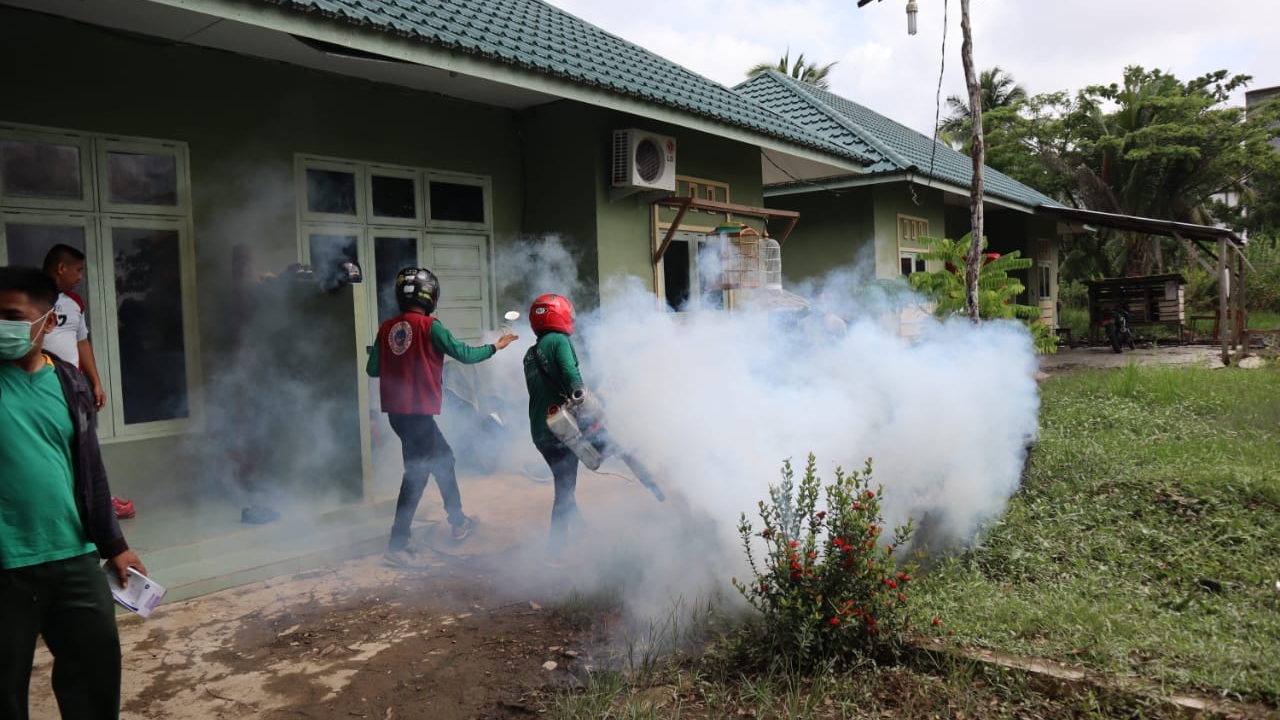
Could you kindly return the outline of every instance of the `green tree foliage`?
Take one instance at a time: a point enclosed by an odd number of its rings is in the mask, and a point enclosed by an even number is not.
[[[803,53],[799,55],[793,65],[790,60],[789,50],[775,63],[761,63],[752,67],[746,73],[748,77],[754,77],[770,70],[776,70],[795,79],[822,89],[829,88],[828,75],[838,61],[834,61],[823,65],[808,63]]]
[[[1242,211],[1260,200],[1250,183],[1253,177],[1280,177],[1280,165],[1269,140],[1276,135],[1275,124],[1280,117],[1273,105],[1257,106],[1246,113],[1244,107],[1227,105],[1230,96],[1251,79],[1222,69],[1185,82],[1162,71],[1128,67],[1120,83],[1088,86],[1074,95],[1062,91],[1036,96],[995,111],[987,143],[989,165],[1072,206],[1113,213],[1197,223],[1239,222]],[[1112,231],[1069,246],[1063,269],[1064,278],[1147,274],[1180,262],[1181,246],[1137,233]],[[1220,201],[1227,192],[1240,199],[1238,207]]]
[[[979,81],[982,96],[983,128],[984,132],[990,132],[1003,116],[999,115],[993,117],[989,114],[999,109],[1015,107],[1027,100],[1026,88],[1016,82],[1013,76],[997,66],[981,71]],[[940,134],[948,138],[967,138],[970,134],[972,114],[967,98],[957,95],[950,95],[945,99],[949,114],[939,125]],[[966,141],[960,144],[967,149],[970,141]]]
[[[1019,304],[1014,300],[1027,289],[1016,277],[1010,276],[1009,272],[1029,269],[1034,264],[1030,258],[1022,258],[1020,252],[1015,251],[989,260],[982,265],[978,277],[979,315],[982,319],[1018,319],[1026,323],[1039,352],[1051,353],[1056,351],[1056,339],[1048,326],[1038,322],[1041,313],[1038,307]],[[945,267],[937,271],[912,273],[909,277],[913,287],[935,303],[934,314],[940,318],[966,313],[965,261],[970,247],[971,237],[967,234],[959,240],[921,237],[920,241],[930,248],[920,256],[927,261],[941,261]],[[986,237],[981,246],[986,249]]]

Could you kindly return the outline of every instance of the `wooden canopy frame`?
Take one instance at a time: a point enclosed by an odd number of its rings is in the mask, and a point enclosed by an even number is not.
[[[1060,206],[1039,205],[1038,212],[1082,224],[1170,237],[1180,242],[1192,257],[1207,271],[1218,279],[1219,289],[1218,322],[1226,323],[1234,304],[1235,316],[1229,332],[1221,332],[1223,364],[1230,364],[1230,348],[1241,341],[1245,324],[1245,268],[1254,269],[1242,251],[1246,241],[1230,228],[1142,217]],[[1195,249],[1216,260],[1217,268],[1212,267]],[[1241,355],[1247,354],[1248,349],[1247,345],[1241,349]],[[1216,251],[1209,243],[1216,243]]]
[[[782,218],[788,221],[780,236],[776,238],[780,246],[790,234],[799,218],[799,212],[722,202],[695,197],[691,195],[686,197],[671,196],[654,201],[654,205],[675,208],[677,211],[653,257],[654,266],[662,260],[670,246],[676,233],[689,210],[698,210],[764,219]]]

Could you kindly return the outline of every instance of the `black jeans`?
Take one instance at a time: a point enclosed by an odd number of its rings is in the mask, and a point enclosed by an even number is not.
[[[119,716],[121,669],[121,652],[113,602],[104,574],[94,553],[22,568],[0,570],[0,716],[8,720],[28,720],[28,688],[38,636],[42,636],[53,657],[52,686],[63,719],[116,720]]]
[[[550,545],[554,553],[562,548],[570,521],[582,520],[575,497],[577,475],[579,459],[567,446],[557,440],[535,445],[553,473],[554,491],[554,498],[551,517]]]
[[[454,527],[462,525],[465,521],[455,470],[455,460],[452,450],[437,426],[434,416],[389,414],[390,425],[401,441],[404,466],[404,474],[397,502],[395,516],[389,542],[389,550],[403,550],[409,543],[412,522],[429,476],[434,476],[450,523]]]

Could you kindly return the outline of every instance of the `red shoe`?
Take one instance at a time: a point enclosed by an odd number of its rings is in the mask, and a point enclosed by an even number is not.
[[[130,500],[121,500],[113,495],[112,502],[117,518],[122,519],[127,519],[135,517],[136,513],[134,503]]]

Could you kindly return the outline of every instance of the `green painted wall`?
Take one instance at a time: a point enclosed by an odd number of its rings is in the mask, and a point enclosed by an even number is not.
[[[515,118],[506,110],[198,47],[150,41],[40,14],[0,7],[0,66],[6,69],[0,120],[50,127],[179,141],[189,144],[202,370],[207,382],[230,362],[225,352],[232,327],[243,320],[229,315],[231,246],[241,242],[253,246],[253,272],[278,271],[298,259],[294,179],[295,152],[485,175],[491,177],[495,242],[514,236],[521,227],[524,202],[520,144]],[[175,477],[173,465],[200,449],[196,435],[108,443],[103,453],[120,495],[184,490],[190,473]],[[349,303],[334,303],[319,311],[354,334],[354,316]],[[352,354],[346,349],[332,354],[332,372],[355,377]],[[354,382],[347,382],[350,405],[355,403]]]
[[[875,256],[875,231],[871,188],[863,187],[772,197],[765,202],[769,207],[797,211],[801,216],[782,248],[784,288],[805,280],[820,278],[834,268],[873,260]]]
[[[768,206],[800,211],[801,215],[796,227],[783,249],[783,267],[785,280],[792,283],[823,276],[837,268],[874,268],[875,277],[885,279],[898,277],[898,215],[903,214],[928,220],[931,232],[939,232],[945,225],[945,211],[941,192],[920,186],[911,187],[904,183],[886,183],[830,191],[822,190],[802,194],[770,197]]]
[[[636,128],[674,137],[677,144],[677,174],[730,184],[733,203],[759,206],[762,202],[759,151],[756,147],[630,115],[568,102],[559,102],[525,111],[520,117],[526,176],[525,226],[531,233],[555,232],[580,256],[579,277],[587,294],[580,302],[586,309],[608,301],[600,295],[610,278],[633,275],[647,289],[654,290],[654,273],[651,256],[652,194],[643,193],[612,199],[610,183],[612,132],[616,129]]]

